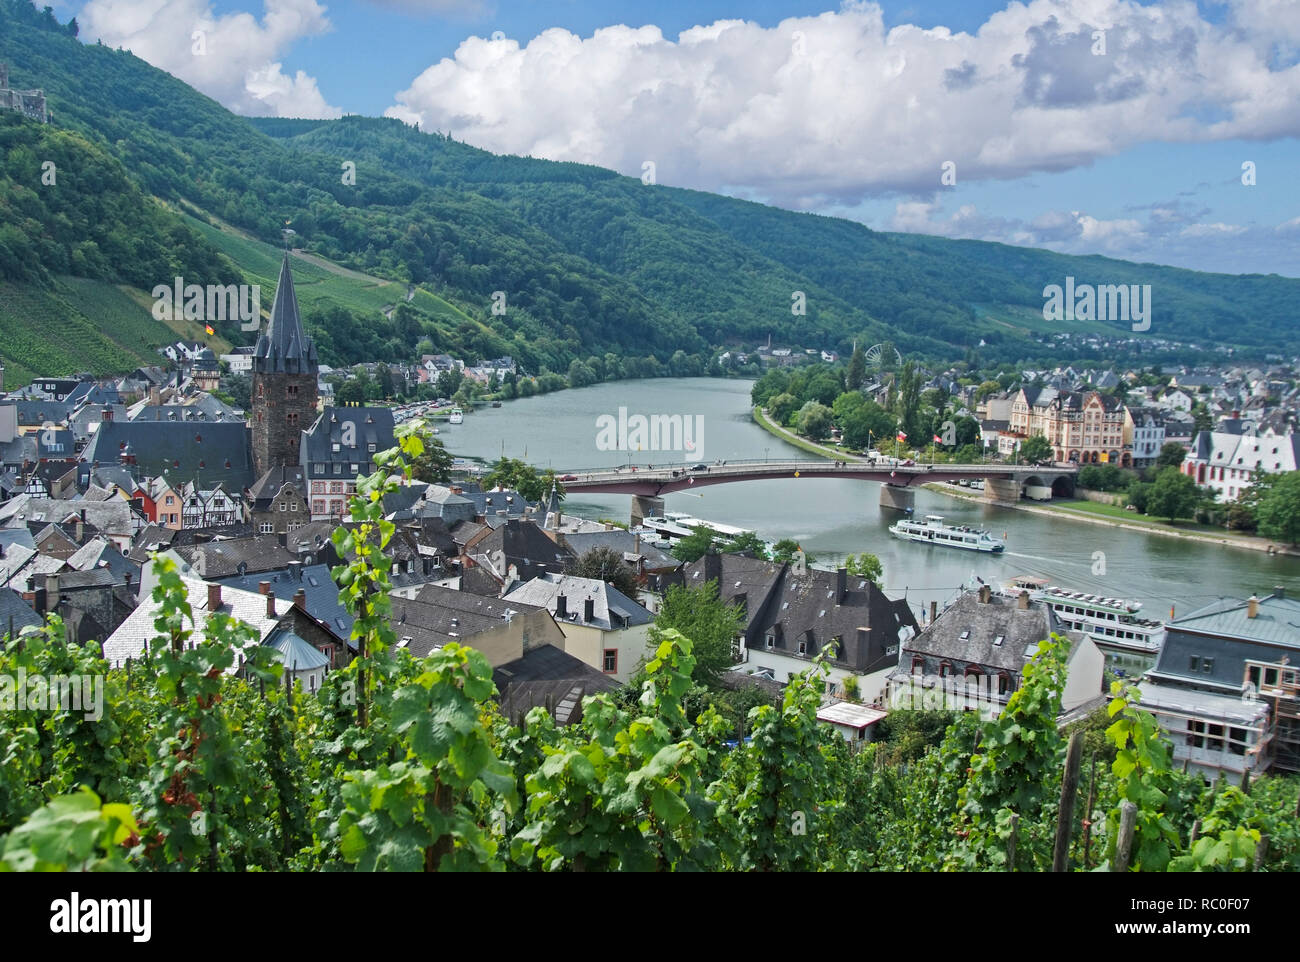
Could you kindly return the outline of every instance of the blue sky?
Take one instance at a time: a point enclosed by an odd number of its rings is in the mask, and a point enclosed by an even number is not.
[[[980,0],[842,3],[770,0],[645,3],[622,0],[248,0],[64,0],[60,15],[78,14],[85,38],[127,47],[243,114],[332,117],[345,113],[395,116],[493,151],[595,163],[637,177],[653,162],[657,183],[729,193],[794,209],[852,217],[874,228],[976,238],[1214,270],[1300,275],[1300,7],[1298,0],[1225,0],[1221,3],[1047,0],[1010,4]],[[206,55],[193,57],[189,42],[196,25],[205,33]],[[1254,164],[1254,185],[1241,183],[1246,162]],[[945,164],[955,172],[955,184],[940,181]]]

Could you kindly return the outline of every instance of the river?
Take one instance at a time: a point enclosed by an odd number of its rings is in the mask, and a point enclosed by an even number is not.
[[[749,481],[666,495],[666,509],[756,530],[766,541],[792,537],[822,565],[864,550],[879,555],[884,567],[884,588],[891,597],[906,596],[918,612],[934,599],[942,606],[977,575],[995,586],[1017,575],[1037,575],[1075,590],[1141,601],[1148,616],[1166,619],[1172,606],[1179,617],[1220,597],[1242,598],[1283,585],[1293,597],[1300,588],[1300,559],[1061,519],[951,497],[917,488],[914,514],[941,514],[951,522],[984,527],[1008,542],[1001,557],[900,541],[887,533],[898,512],[880,508],[878,484],[837,478]],[[454,454],[494,460],[503,454],[560,472],[588,467],[676,460],[677,455],[598,450],[597,417],[620,413],[702,416],[703,453],[683,461],[809,457],[752,422],[749,395],[753,381],[688,378],[617,382],[512,401],[466,414],[463,425],[440,426],[440,437]],[[584,517],[629,520],[630,496],[575,494],[565,504],[565,511]]]

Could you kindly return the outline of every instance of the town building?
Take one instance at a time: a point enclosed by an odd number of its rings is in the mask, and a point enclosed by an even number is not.
[[[966,592],[919,633],[903,643],[897,668],[889,675],[887,695],[890,707],[979,711],[983,717],[996,717],[1023,682],[1024,670],[1043,643],[1058,634],[1070,643],[1061,712],[1063,718],[1079,715],[1104,702],[1104,655],[1085,634],[1068,630],[1049,605],[1031,600],[1027,591],[1014,598],[995,593],[985,584],[976,592]]]
[[[689,587],[696,587],[716,581],[721,600],[741,607],[746,623],[738,644],[738,655],[751,670],[767,669],[776,681],[786,683],[792,675],[808,670],[814,658],[826,651],[830,693],[843,692],[845,679],[854,675],[861,699],[873,702],[883,690],[888,673],[898,664],[899,645],[920,629],[906,601],[889,599],[872,581],[847,574],[847,570],[829,571],[711,551],[683,569],[677,579],[665,578],[665,584],[677,580]]]
[[[1108,463],[1126,467],[1132,465],[1132,452],[1126,446],[1126,425],[1131,423],[1126,407],[1117,398],[1094,391],[1083,392],[1065,391],[1050,387],[1026,387],[1021,389],[1012,404],[1009,436],[1021,440],[1034,436],[1044,436],[1053,447],[1054,460],[1059,462]]]
[[[377,454],[396,446],[395,431],[392,409],[387,407],[327,407],[301,436],[300,463],[308,491],[312,520],[337,519],[346,515],[348,498],[355,494],[358,478],[376,471],[375,458]]]
[[[1149,671],[1140,687],[1142,708],[1152,712],[1173,741],[1173,763],[1212,779],[1220,773],[1239,783],[1244,772],[1300,772],[1300,627],[1300,602],[1286,597],[1284,590],[1276,587],[1271,595],[1246,599],[1222,599],[1167,624],[1166,638],[1155,667]]]

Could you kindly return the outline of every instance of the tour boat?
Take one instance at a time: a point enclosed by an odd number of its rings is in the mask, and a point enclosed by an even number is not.
[[[1152,666],[1163,644],[1166,629],[1161,622],[1140,617],[1141,603],[1065,589],[1051,584],[1044,578],[1022,576],[1009,581],[1002,590],[1003,594],[1014,597],[1025,591],[1029,592],[1031,600],[1043,602],[1051,607],[1067,628],[1088,634],[1103,652],[1112,666],[1137,674]]]
[[[901,539],[982,552],[999,552],[1005,549],[1004,542],[991,536],[987,532],[964,526],[949,526],[944,524],[944,517],[936,515],[926,515],[924,522],[908,519],[901,520],[889,528],[890,533]]]

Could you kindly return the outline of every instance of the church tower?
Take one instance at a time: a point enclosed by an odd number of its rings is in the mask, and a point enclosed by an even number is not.
[[[312,425],[317,416],[318,386],[318,360],[314,342],[303,333],[286,251],[266,333],[258,338],[253,359],[251,397],[253,452],[256,472],[260,477],[272,468],[298,465],[301,432]]]

